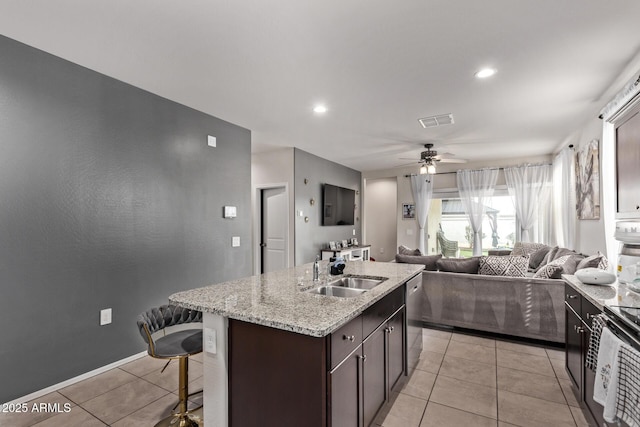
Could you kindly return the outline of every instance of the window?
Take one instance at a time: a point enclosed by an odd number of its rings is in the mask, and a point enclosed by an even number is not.
[[[441,245],[438,241],[436,232],[441,230],[445,239],[451,241],[456,241],[458,245],[458,257],[468,257],[472,255],[473,234],[468,217],[464,210],[462,200],[454,194],[448,193],[437,194],[434,192],[429,214],[429,240],[428,244],[429,252],[434,254],[441,253]],[[514,206],[511,197],[507,195],[505,191],[497,191],[487,204],[482,226],[483,242],[483,255],[486,255],[489,249],[511,249],[516,239],[516,218]]]

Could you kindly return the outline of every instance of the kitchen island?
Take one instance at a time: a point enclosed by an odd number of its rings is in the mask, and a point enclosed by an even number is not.
[[[372,262],[348,262],[343,275],[382,279],[380,284],[355,297],[341,298],[308,292],[339,277],[326,274],[327,262],[320,262],[320,281],[313,282],[313,263],[276,272],[240,279],[175,294],[169,297],[170,302],[202,311],[204,332],[204,413],[206,426],[295,425],[315,426],[368,425],[383,403],[389,401],[391,388],[406,371],[407,347],[416,337],[407,335],[405,309],[406,284],[413,279],[411,287],[421,284],[420,265]]]

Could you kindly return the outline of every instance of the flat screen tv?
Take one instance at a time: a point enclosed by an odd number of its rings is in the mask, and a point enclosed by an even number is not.
[[[323,219],[322,223],[324,226],[339,225],[354,225],[355,197],[355,190],[349,189],[328,184],[324,184],[323,191]]]

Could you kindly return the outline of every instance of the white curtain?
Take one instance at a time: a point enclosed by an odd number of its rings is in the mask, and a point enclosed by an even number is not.
[[[461,170],[457,172],[457,186],[465,211],[469,217],[470,224],[474,234],[473,256],[482,255],[482,221],[485,213],[486,203],[493,194],[498,174],[498,169],[483,169],[481,170]]]
[[[422,254],[426,254],[425,245],[425,228],[433,191],[433,186],[432,182],[433,178],[430,174],[428,179],[423,175],[411,175],[411,185],[416,212],[416,217],[419,228],[419,238],[418,247]]]
[[[505,177],[509,193],[513,199],[517,218],[521,228],[520,241],[527,242],[531,241],[531,232],[538,217],[538,203],[544,201],[543,197],[547,195],[547,187],[551,174],[551,165],[525,165],[518,167],[504,168]]]
[[[555,230],[556,243],[558,246],[575,249],[576,220],[575,185],[575,179],[573,150],[567,146],[553,159],[553,215]]]

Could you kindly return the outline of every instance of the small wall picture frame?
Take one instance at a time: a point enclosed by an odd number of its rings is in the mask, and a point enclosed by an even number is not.
[[[408,220],[415,219],[415,204],[411,203],[403,203],[402,206],[402,219],[404,220]]]
[[[349,245],[347,240],[342,240],[342,246],[343,248],[347,248]]]
[[[329,249],[332,250],[336,250],[337,248],[336,246],[336,242],[334,241],[330,241],[329,244]]]

